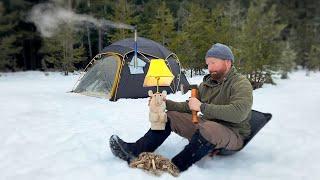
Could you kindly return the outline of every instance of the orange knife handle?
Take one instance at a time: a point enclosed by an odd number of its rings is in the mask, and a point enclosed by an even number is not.
[[[199,122],[197,115],[197,111],[193,111],[192,109],[192,121],[194,124],[198,124]],[[199,89],[193,88],[191,91],[191,97],[193,97],[197,98],[198,90]]]

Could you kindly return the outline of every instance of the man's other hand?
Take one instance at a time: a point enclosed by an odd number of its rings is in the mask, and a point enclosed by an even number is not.
[[[188,105],[191,111],[192,110],[200,112],[198,111],[200,111],[200,107],[202,103],[196,98],[192,97],[190,97],[189,100]]]

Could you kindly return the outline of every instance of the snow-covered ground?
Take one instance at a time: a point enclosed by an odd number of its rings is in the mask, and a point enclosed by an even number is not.
[[[113,134],[117,134],[126,141],[134,141],[143,135],[149,127],[148,116],[147,99],[121,99],[115,103],[102,99],[69,93],[78,77],[74,75],[66,77],[58,73],[50,73],[48,77],[41,72],[21,72],[17,73],[2,73],[0,77],[0,180],[71,180],[146,179],[177,179],[168,174],[164,174],[159,178],[146,173],[140,170],[129,168],[125,162],[113,156],[108,146],[108,139]],[[273,118],[251,142],[240,152],[232,156],[209,158],[202,160],[180,175],[178,179],[222,179],[282,179],[320,179],[320,141],[320,113],[320,73],[312,73],[308,78],[303,70],[290,74],[290,80],[276,80],[278,86],[266,85],[261,89],[254,91],[254,109],[273,114]],[[156,152],[170,158],[182,150],[187,141],[173,133]],[[172,100],[185,101],[190,94],[182,95],[178,93],[167,97]],[[202,77],[195,77],[189,80],[194,83],[200,83]]]

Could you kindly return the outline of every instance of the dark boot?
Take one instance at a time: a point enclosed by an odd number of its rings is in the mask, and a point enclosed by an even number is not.
[[[129,163],[139,155],[140,153],[145,152],[152,152],[156,150],[165,140],[170,134],[171,133],[171,129],[169,119],[166,125],[165,130],[153,130],[149,129],[149,131],[142,137],[134,143],[129,143],[125,142],[116,135],[112,135],[109,141],[111,150],[114,155],[128,162]]]
[[[134,159],[137,157],[133,154],[133,150],[134,150],[132,146],[133,143],[127,143],[125,142],[116,135],[112,135],[109,140],[109,142],[110,148],[113,154],[121,159],[122,159],[130,163],[132,159]]]
[[[179,168],[180,172],[187,170],[193,164],[198,161],[203,157],[207,155],[214,149],[215,145],[214,145],[209,142],[200,134],[199,130],[198,129],[192,137],[191,140],[188,145],[186,145],[182,151],[171,160],[175,165]]]

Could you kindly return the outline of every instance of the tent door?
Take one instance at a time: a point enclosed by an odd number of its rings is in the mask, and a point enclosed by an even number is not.
[[[96,63],[91,67],[80,81],[80,82],[74,91],[80,93],[91,96],[107,98],[110,99],[113,95],[116,89],[119,80],[119,76],[121,64],[121,62],[120,58],[116,55],[108,55],[110,56],[105,56],[101,59],[94,62]]]

